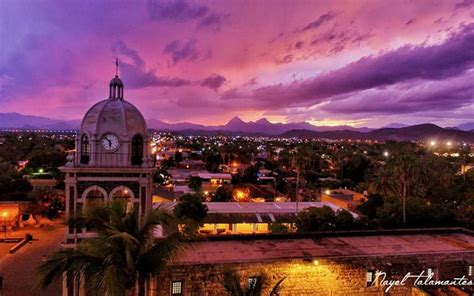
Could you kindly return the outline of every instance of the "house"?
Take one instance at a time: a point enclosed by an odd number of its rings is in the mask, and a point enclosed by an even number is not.
[[[152,193],[152,199],[153,203],[161,202],[169,202],[176,201],[176,197],[173,191],[166,187],[158,186],[153,188]]]
[[[212,235],[266,233],[270,232],[269,226],[273,223],[284,223],[287,227],[292,228],[298,212],[311,207],[319,207],[328,206],[336,212],[342,208],[327,202],[285,202],[281,203],[273,202],[203,202],[208,208],[207,217],[198,231],[204,235]],[[158,207],[171,212],[178,203],[173,202],[171,203],[154,203],[154,207]],[[356,213],[352,213],[353,217],[358,217]]]
[[[351,190],[345,189],[335,189],[331,190],[323,190],[321,194],[321,201],[330,203],[340,207],[347,210],[355,211],[359,205],[367,201],[367,197],[363,194]]]
[[[211,193],[216,191],[218,187],[227,184],[231,184],[232,179],[232,175],[227,173],[212,173],[205,171],[207,172],[203,172],[193,173],[189,176],[192,177],[198,178],[200,179],[202,183],[202,187],[201,188],[203,192],[206,192]]]
[[[179,168],[185,169],[200,170],[204,170],[205,168],[205,162],[202,160],[197,160],[187,159],[178,163],[177,166]]]
[[[286,196],[282,193],[281,193],[274,189],[272,185],[245,183],[234,186],[234,192],[240,191],[248,195],[246,199],[250,201],[259,202],[274,202],[272,201],[280,202],[286,200]],[[236,196],[236,194],[233,195]]]

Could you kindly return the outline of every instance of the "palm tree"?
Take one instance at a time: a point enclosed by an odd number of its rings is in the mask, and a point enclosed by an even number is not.
[[[52,254],[40,265],[37,271],[39,288],[45,289],[54,281],[61,278],[65,274],[70,284],[74,280],[81,283],[86,295],[112,295],[122,296],[131,294],[140,296],[144,295],[150,278],[159,274],[179,249],[178,235],[156,240],[153,233],[156,227],[170,222],[171,216],[159,209],[155,209],[144,215],[139,215],[138,206],[127,212],[126,202],[116,200],[102,206],[90,209],[84,216],[73,219],[69,222],[72,227],[93,229],[97,233],[96,237],[85,239],[78,243],[76,248],[63,249]]]
[[[401,153],[393,158],[393,166],[394,174],[398,180],[399,184],[401,185],[401,189],[403,218],[403,223],[406,224],[406,201],[409,195],[413,196],[413,191],[415,183],[422,175],[421,168],[418,164],[418,159],[414,155],[407,153]]]
[[[378,168],[374,173],[371,179],[370,184],[374,191],[384,196],[397,196],[400,191],[398,184],[395,179],[396,178],[392,169],[384,166]]]
[[[300,210],[298,209],[300,198],[300,189],[301,181],[300,183],[301,174],[304,173],[307,168],[311,166],[312,162],[312,156],[311,158],[312,151],[308,148],[303,146],[296,149],[291,156],[290,161],[291,159],[291,167],[296,173],[296,213]]]
[[[268,280],[265,274],[261,274],[250,280],[247,285],[241,286],[241,279],[239,275],[234,269],[229,269],[224,271],[224,275],[223,284],[226,291],[232,296],[259,296],[263,295],[263,291],[267,290],[267,282]],[[268,295],[273,296],[278,296],[281,289],[281,285],[285,278],[282,278],[273,286]]]

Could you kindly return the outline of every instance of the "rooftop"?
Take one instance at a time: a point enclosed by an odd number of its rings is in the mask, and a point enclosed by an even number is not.
[[[414,256],[421,255],[467,253],[474,256],[474,231],[458,228],[449,228],[447,229],[422,229],[375,231],[351,231],[325,233],[270,235],[259,235],[221,236],[204,238],[200,241],[188,244],[183,252],[174,264],[180,265],[203,264],[212,264],[242,262],[256,262],[292,259],[329,259],[361,257]]]
[[[327,206],[336,211],[340,210],[342,208],[328,202],[298,202],[298,206],[296,202],[203,202],[208,208],[208,213],[234,213],[239,214],[276,213],[280,213],[284,214],[289,213],[297,213],[297,206],[299,211],[312,207],[320,207]],[[161,206],[163,209],[172,208],[178,203],[174,202],[171,202],[169,203],[162,203]],[[156,207],[161,204],[157,202],[154,206]],[[353,213],[353,215],[357,215]]]

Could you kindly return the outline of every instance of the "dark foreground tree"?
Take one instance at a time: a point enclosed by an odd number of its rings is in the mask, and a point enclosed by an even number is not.
[[[183,232],[186,236],[196,234],[200,226],[204,221],[207,216],[208,207],[202,203],[202,196],[198,194],[185,194],[181,196],[179,202],[174,209],[174,215],[178,220],[180,224],[184,225]]]
[[[179,248],[179,240],[178,236],[169,237],[158,239],[154,237],[154,231],[157,226],[166,224],[170,221],[171,217],[158,208],[151,211],[145,215],[140,216],[137,206],[127,213],[127,204],[119,199],[103,206],[91,209],[82,217],[70,221],[70,225],[80,228],[85,227],[93,230],[97,233],[97,237],[82,240],[74,249],[63,249],[50,255],[42,262],[37,271],[39,288],[45,289],[54,281],[62,278],[63,274],[67,275],[68,282],[79,279],[82,283],[86,295],[106,295],[123,296],[130,293],[140,296],[144,295],[150,278],[156,276],[164,269],[171,258],[176,255]]]

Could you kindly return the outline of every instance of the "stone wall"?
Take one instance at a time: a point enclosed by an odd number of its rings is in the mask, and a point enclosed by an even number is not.
[[[474,262],[474,254],[470,253],[460,256],[455,254],[451,255],[446,254],[400,257],[329,259],[307,260],[298,259],[275,262],[266,262],[227,264],[180,266],[174,266],[157,279],[156,283],[152,284],[153,295],[170,295],[170,286],[172,281],[183,281],[184,295],[203,295],[214,296],[227,295],[222,284],[224,271],[229,268],[236,270],[240,275],[242,284],[247,283],[249,277],[265,274],[269,288],[264,295],[268,295],[271,289],[280,279],[284,278],[280,295],[385,295],[381,286],[367,287],[366,277],[368,270],[381,270],[387,273],[392,280],[403,277],[407,272],[418,273],[427,268],[432,268],[439,278],[450,279],[467,273],[466,267],[468,262]],[[390,295],[412,295],[412,289],[411,284],[403,287],[395,287],[390,290]]]

